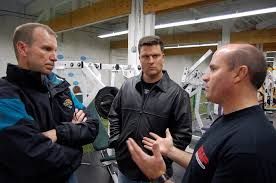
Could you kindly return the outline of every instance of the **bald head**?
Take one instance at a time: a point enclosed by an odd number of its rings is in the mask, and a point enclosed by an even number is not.
[[[229,44],[220,48],[215,54],[222,54],[228,58],[228,64],[230,69],[232,70],[239,66],[240,66],[244,65],[248,67],[248,69],[250,80],[252,84],[256,89],[260,88],[264,81],[266,76],[266,69],[267,71],[265,59],[262,52],[260,51],[255,47],[249,44]]]

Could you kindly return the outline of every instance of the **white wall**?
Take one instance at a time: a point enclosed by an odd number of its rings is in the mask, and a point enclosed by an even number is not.
[[[85,61],[92,61],[104,63],[109,63],[109,51],[110,53],[109,45],[109,41],[105,39],[100,39],[90,35],[88,33],[79,31],[77,30],[72,30],[74,31],[70,31],[58,34],[58,54],[63,54],[64,58],[60,60],[80,60],[82,55],[83,56],[87,57]]]
[[[18,25],[23,23],[27,21],[26,20],[21,18],[5,16],[0,16],[1,27],[0,32],[0,77],[4,76],[6,72],[6,67],[7,63],[11,63],[15,64],[17,63],[13,48],[12,39],[14,28]]]
[[[59,61],[80,61],[83,55],[86,59],[82,61],[86,61],[98,63],[98,62],[103,63],[110,63],[110,54],[109,41],[105,39],[100,39],[90,35],[88,33],[75,30],[76,31],[71,31],[65,32],[61,34],[58,34],[58,55],[63,55],[64,57],[63,59],[59,59]],[[103,72],[101,76],[102,80],[105,85],[109,85],[110,76],[109,73],[105,73]],[[69,77],[67,76],[62,76],[65,77]],[[69,84],[73,85],[73,83]]]

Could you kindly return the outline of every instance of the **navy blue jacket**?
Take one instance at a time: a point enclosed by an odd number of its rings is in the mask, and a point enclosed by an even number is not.
[[[76,105],[80,108],[83,106],[79,103],[74,103],[75,98],[71,94],[68,83],[63,79],[53,74],[45,76],[40,73],[27,70],[21,69],[14,65],[8,64],[7,71],[7,77],[0,79],[0,182],[7,183],[45,183],[43,182],[60,183],[65,182],[80,164],[82,156],[82,145],[92,142],[96,137],[98,130],[98,120],[90,118],[84,123],[75,124],[71,123]],[[53,143],[50,139],[46,137],[41,133],[52,129],[56,129],[57,135],[57,143]]]

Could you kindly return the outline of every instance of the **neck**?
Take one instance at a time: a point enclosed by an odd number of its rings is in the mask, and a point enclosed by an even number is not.
[[[143,75],[142,78],[143,76],[143,81],[147,83],[154,83],[160,80],[161,80],[162,76],[163,76],[163,72],[162,72],[157,75],[152,75],[154,76],[148,75],[147,76],[144,72]]]
[[[19,59],[18,62],[18,67],[26,70],[29,70],[27,64],[24,64],[27,62],[23,59]]]
[[[234,94],[225,99],[222,105],[224,114],[227,114],[240,110],[256,105],[258,105],[257,94],[257,92],[258,91],[250,89],[252,90],[241,90],[232,93]],[[243,91],[245,92],[240,92]]]

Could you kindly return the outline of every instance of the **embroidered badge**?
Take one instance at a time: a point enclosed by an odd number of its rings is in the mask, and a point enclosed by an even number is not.
[[[71,109],[73,104],[71,99],[66,99],[63,104],[64,106],[70,109]]]
[[[209,162],[209,160],[204,150],[203,146],[201,146],[197,151],[195,155],[197,161],[199,165],[202,169],[205,169]]]

